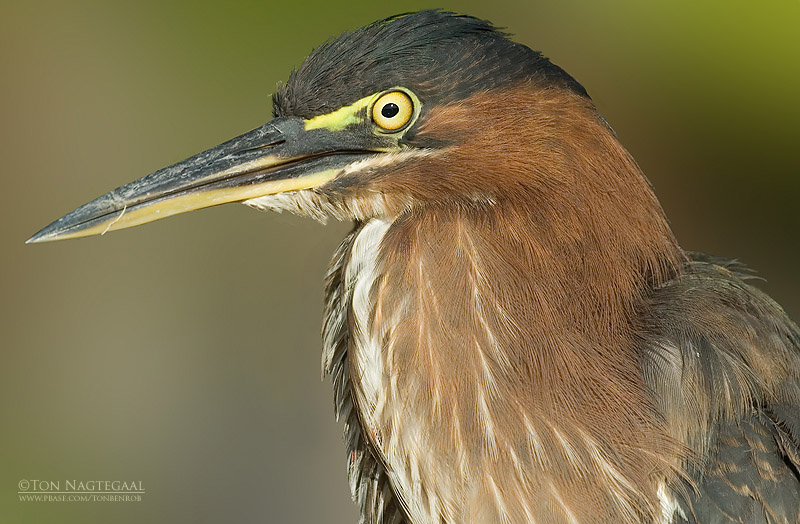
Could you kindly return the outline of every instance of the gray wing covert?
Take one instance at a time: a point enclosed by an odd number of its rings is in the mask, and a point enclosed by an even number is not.
[[[750,276],[739,263],[693,253],[683,276],[654,291],[643,333],[644,354],[643,369],[654,395],[654,402],[662,411],[671,435],[689,448],[681,467],[686,479],[671,487],[676,509],[672,514],[672,524],[800,524],[800,331],[779,306],[762,292],[745,282]]]

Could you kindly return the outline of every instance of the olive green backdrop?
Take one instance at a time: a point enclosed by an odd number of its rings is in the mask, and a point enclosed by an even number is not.
[[[800,104],[800,1],[750,2],[631,1],[625,2],[510,1],[374,2],[11,2],[0,2],[0,167],[3,185],[0,221],[2,307],[0,322],[0,522],[69,523],[356,522],[356,511],[349,499],[340,426],[334,421],[329,383],[320,381],[320,326],[323,278],[328,258],[350,225],[334,223],[324,227],[306,219],[257,212],[236,204],[210,209],[101,237],[43,245],[23,245],[28,236],[61,214],[112,188],[260,125],[270,117],[270,92],[315,45],[337,33],[401,11],[441,6],[487,18],[515,33],[516,39],[542,51],[582,82],[652,181],[684,247],[742,259],[768,280],[758,283],[800,319],[800,235],[798,231]],[[19,502],[19,481],[66,480],[141,480],[146,493],[139,503]]]

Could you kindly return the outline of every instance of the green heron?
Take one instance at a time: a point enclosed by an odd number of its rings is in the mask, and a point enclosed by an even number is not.
[[[355,226],[335,254],[327,277],[323,364],[334,385],[336,412],[344,420],[351,489],[365,523],[795,523],[800,521],[800,332],[775,302],[747,283],[748,272],[736,262],[681,250],[648,181],[578,82],[536,51],[514,42],[486,21],[439,11],[425,11],[386,19],[328,41],[313,51],[274,96],[274,119],[255,130],[103,195],[50,224],[30,239],[30,243],[100,234],[200,208],[238,201],[259,209],[285,210],[319,219],[355,220]]]

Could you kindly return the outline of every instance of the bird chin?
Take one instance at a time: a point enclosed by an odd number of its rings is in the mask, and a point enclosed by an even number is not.
[[[390,206],[386,197],[379,193],[370,193],[354,198],[343,198],[327,194],[320,190],[310,189],[263,196],[244,201],[245,205],[259,210],[280,212],[287,211],[296,215],[311,218],[323,224],[327,223],[328,219],[332,218],[339,221],[364,220],[375,217],[385,217],[390,215]]]
[[[340,211],[339,206],[332,203],[330,199],[316,191],[308,190],[302,190],[263,196],[241,202],[251,208],[264,211],[289,212],[297,215],[311,218],[324,224],[332,217],[342,220],[345,218],[339,218]]]
[[[364,220],[377,217],[386,218],[396,215],[401,211],[411,207],[413,198],[409,195],[394,195],[390,198],[384,192],[373,190],[360,190],[356,187],[344,195],[323,187],[272,194],[246,200],[242,203],[252,208],[265,211],[289,212],[293,214],[313,219],[324,224],[331,218],[339,221]],[[358,178],[369,179],[371,174],[400,163],[432,155],[434,151],[426,149],[412,149],[402,151],[374,154],[346,166],[336,178],[340,180],[346,178],[356,179]]]

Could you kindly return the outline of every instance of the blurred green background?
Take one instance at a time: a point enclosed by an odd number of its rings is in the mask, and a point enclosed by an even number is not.
[[[23,245],[24,239],[53,219],[103,192],[255,127],[270,118],[270,92],[315,45],[340,32],[401,11],[440,6],[486,18],[516,34],[516,39],[542,51],[582,82],[651,180],[684,247],[742,259],[768,280],[757,284],[774,296],[796,320],[800,317],[799,234],[800,2],[582,1],[405,2],[397,5],[367,1],[243,2],[4,2],[0,3],[0,150],[2,161],[2,291],[0,392],[0,522],[70,523],[217,522],[354,523],[357,511],[349,499],[340,426],[334,420],[329,382],[319,380],[322,280],[329,257],[350,225],[334,223],[324,227],[304,218],[260,213],[235,204],[206,210],[101,237],[44,245]],[[17,484],[21,479],[140,480],[147,493],[140,503],[24,503],[17,500]]]

